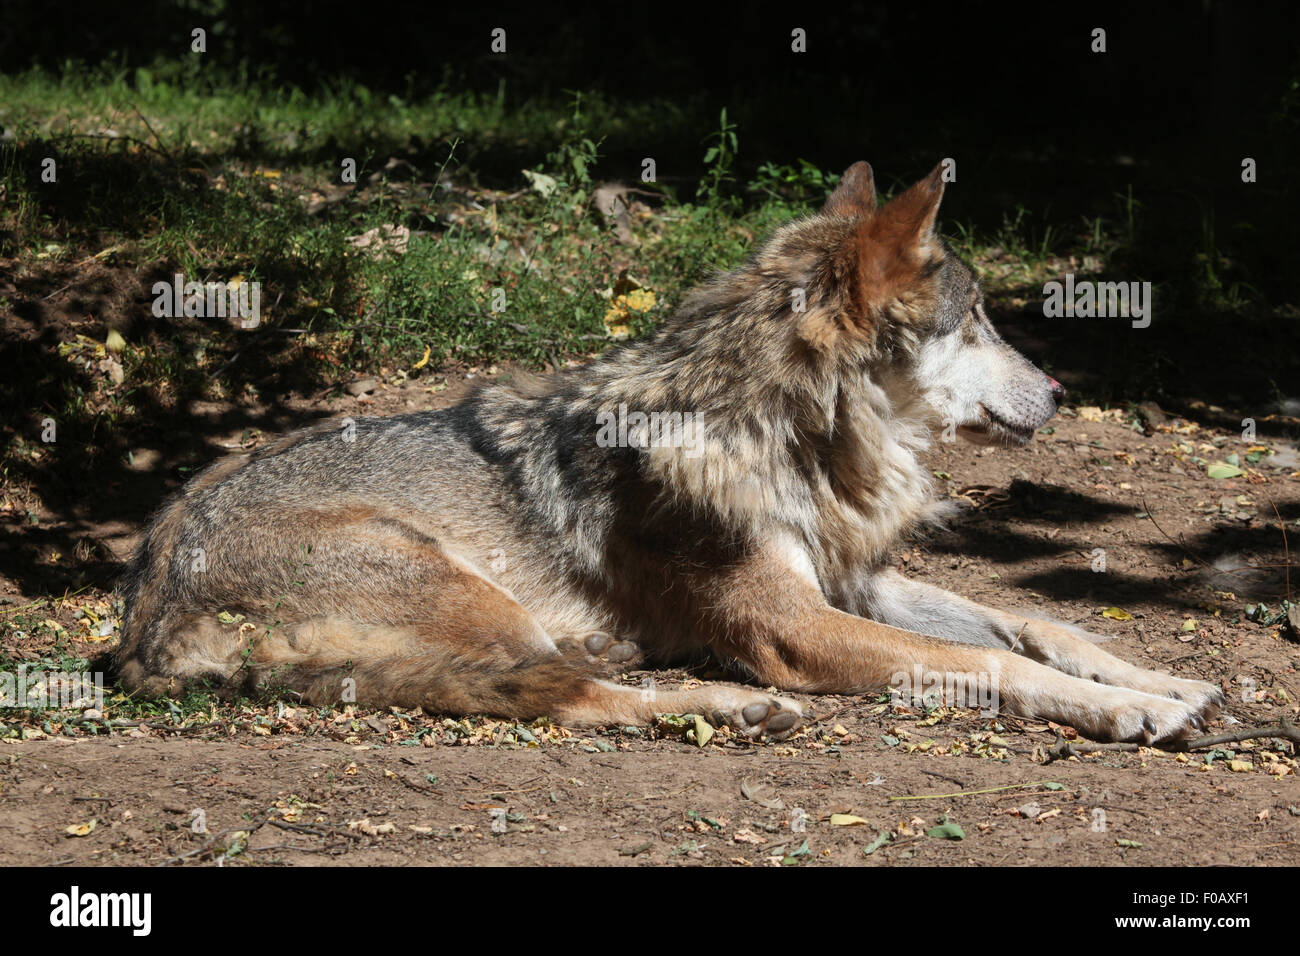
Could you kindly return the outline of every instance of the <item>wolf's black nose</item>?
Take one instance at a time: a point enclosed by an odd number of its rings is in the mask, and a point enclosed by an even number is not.
[[[1054,400],[1059,407],[1067,391],[1062,384],[1050,376],[1046,376]]]

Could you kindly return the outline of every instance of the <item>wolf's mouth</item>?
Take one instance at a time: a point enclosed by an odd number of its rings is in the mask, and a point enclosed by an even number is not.
[[[979,407],[983,421],[975,424],[962,426],[960,430],[967,433],[968,437],[986,441],[1000,440],[1008,444],[1025,444],[1032,440],[1037,428],[1013,422],[1000,416],[981,403]]]

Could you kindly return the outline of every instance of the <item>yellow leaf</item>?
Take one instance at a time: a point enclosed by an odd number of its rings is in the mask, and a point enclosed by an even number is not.
[[[694,718],[694,727],[697,745],[702,748],[707,744],[714,734],[714,729],[702,716],[696,715]]]
[[[651,290],[637,289],[627,293],[624,299],[627,308],[632,311],[643,312],[649,311],[654,306],[656,299],[655,295]]]
[[[1251,762],[1247,760],[1234,759],[1229,762],[1229,769],[1233,772],[1248,772],[1252,770],[1253,766]]]
[[[869,821],[859,816],[847,814],[832,814],[830,818],[831,825],[836,826],[847,826],[870,825]]]
[[[83,837],[88,835],[95,829],[97,822],[94,818],[85,823],[71,825],[64,829],[69,836],[78,837]]]
[[[413,367],[413,370],[422,368],[428,364],[431,354],[431,348],[426,345],[423,356]]]
[[[1116,607],[1109,607],[1102,612],[1102,616],[1115,620],[1122,621],[1126,621],[1133,620],[1133,615],[1123,609]]]

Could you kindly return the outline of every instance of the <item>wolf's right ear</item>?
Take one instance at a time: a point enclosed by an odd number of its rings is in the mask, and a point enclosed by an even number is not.
[[[863,161],[859,161],[850,166],[841,177],[840,183],[828,198],[822,210],[825,215],[849,217],[865,217],[875,212],[877,204],[873,170],[869,164]]]

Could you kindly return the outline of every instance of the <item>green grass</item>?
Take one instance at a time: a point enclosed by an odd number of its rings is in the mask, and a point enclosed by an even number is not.
[[[250,386],[249,377],[222,374],[232,361],[291,368],[306,381],[338,376],[340,370],[414,369],[482,366],[511,359],[535,366],[597,351],[609,341],[605,322],[613,287],[624,272],[655,295],[651,309],[615,318],[635,335],[653,327],[705,274],[734,266],[775,225],[818,206],[838,177],[794,155],[741,168],[746,136],[728,117],[660,102],[614,103],[598,95],[573,93],[560,102],[443,89],[417,98],[377,94],[349,79],[313,96],[244,75],[219,77],[184,59],[152,69],[71,66],[57,75],[38,71],[0,78],[0,119],[10,140],[0,145],[0,180],[5,210],[0,249],[25,272],[77,267],[93,255],[124,268],[207,281],[240,278],[261,283],[265,324],[258,331],[153,327],[147,341],[129,341],[123,357],[128,387],[106,406],[112,418],[133,413],[128,390],[153,387],[169,396],[225,399]],[[1143,203],[1129,191],[1103,213],[1071,222],[1048,221],[1033,198],[1004,212],[1000,227],[982,231],[962,221],[944,223],[960,252],[976,264],[994,301],[1005,293],[1017,308],[1045,281],[1063,272],[1167,276],[1158,291],[1163,307],[1238,313],[1259,305],[1257,289],[1232,272],[1211,213],[1177,246],[1148,236]],[[693,167],[662,183],[639,183],[634,168],[605,154],[682,131],[694,130],[699,156]],[[619,178],[653,195],[634,195],[650,212],[632,223],[636,244],[620,244],[591,203],[594,188],[607,178]],[[378,258],[357,252],[348,238],[389,226],[411,230],[406,253]],[[84,419],[86,397],[69,384],[60,403]],[[58,162],[58,185],[40,182],[41,162],[51,156]],[[342,160],[356,160],[358,186],[339,182]]]

